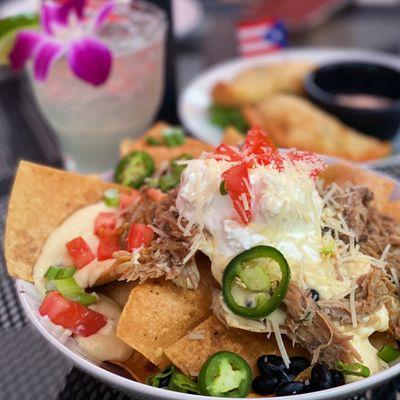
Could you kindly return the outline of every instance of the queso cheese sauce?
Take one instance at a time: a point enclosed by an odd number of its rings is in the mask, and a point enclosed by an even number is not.
[[[69,266],[73,265],[72,260],[66,249],[65,244],[77,236],[81,236],[95,253],[99,242],[98,238],[94,233],[95,219],[100,212],[115,211],[115,209],[109,208],[102,201],[79,210],[66,219],[61,225],[50,234],[34,267],[33,273],[35,286],[43,297],[46,291],[44,275],[50,266],[63,265]],[[110,360],[115,361],[126,361],[132,353],[132,349],[116,336],[116,326],[122,310],[116,302],[101,293],[97,302],[88,307],[107,318],[107,324],[96,333],[86,337],[76,335],[76,340],[88,355],[100,361]],[[100,276],[115,263],[114,259],[100,261],[96,258],[88,264],[75,272],[74,278],[78,285],[83,289],[93,285]]]

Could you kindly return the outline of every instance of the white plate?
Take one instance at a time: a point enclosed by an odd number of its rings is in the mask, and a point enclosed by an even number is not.
[[[333,61],[350,60],[368,61],[390,66],[400,69],[400,58],[388,55],[384,53],[359,49],[341,49],[299,48],[301,49],[285,50],[269,55],[256,57],[248,59],[237,59],[216,66],[206,71],[186,87],[180,97],[179,104],[179,114],[182,122],[186,129],[199,139],[214,145],[219,145],[222,135],[222,130],[210,123],[207,110],[212,101],[210,94],[212,89],[217,82],[222,81],[228,81],[234,78],[240,72],[249,68],[261,65],[266,65],[276,62],[303,60],[310,60],[320,64]]]
[[[205,396],[198,396],[179,393],[153,387],[130,380],[102,367],[100,363],[91,360],[81,352],[75,341],[71,337],[67,338],[61,334],[61,331],[47,321],[40,317],[38,310],[41,302],[40,298],[33,284],[21,280],[17,280],[16,285],[18,295],[23,308],[30,320],[36,328],[48,342],[74,363],[78,367],[91,375],[124,392],[135,395],[136,399],[166,400],[164,399],[177,400],[191,399],[194,400],[209,400],[212,398]],[[307,394],[285,397],[285,400],[320,400],[337,399],[350,396],[350,395],[363,392],[377,385],[381,385],[386,381],[400,374],[400,364],[397,364],[368,378],[339,387],[331,389]],[[395,187],[392,194],[391,200],[396,200],[400,199],[400,182],[395,182]],[[330,158],[326,158],[328,163],[332,163],[336,159]],[[273,400],[270,396],[267,400]]]

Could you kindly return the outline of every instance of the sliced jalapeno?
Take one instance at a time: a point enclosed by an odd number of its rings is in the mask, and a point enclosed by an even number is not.
[[[119,183],[125,186],[129,186],[137,189],[142,185],[147,177],[153,174],[154,170],[154,163],[152,158],[147,152],[137,150],[130,153],[123,158],[121,160],[118,164],[115,171],[114,180]]]
[[[170,161],[170,172],[162,176],[159,180],[159,187],[164,193],[176,187],[180,182],[180,178],[182,173],[186,167],[186,165],[182,165],[176,162],[182,160],[189,160],[194,157],[189,154],[185,153]]]
[[[203,365],[199,374],[198,381],[198,387],[201,394],[216,397],[224,397],[235,398],[246,397],[250,391],[252,380],[252,374],[251,369],[248,364],[240,355],[226,351],[222,351],[211,355]]]
[[[185,169],[186,167],[186,165],[184,165],[177,163],[178,161],[185,160],[189,160],[193,159],[193,156],[191,154],[187,153],[184,153],[179,156],[173,159],[170,164],[171,168],[171,173],[176,176],[180,178],[180,176]]]
[[[261,319],[272,313],[279,305],[282,301],[287,291],[290,280],[290,268],[285,258],[281,252],[272,246],[259,245],[243,252],[232,259],[224,271],[222,282],[222,291],[224,302],[233,313],[245,317],[253,319]]]
[[[163,175],[159,180],[159,188],[164,192],[166,192],[174,188],[178,185],[180,181],[179,177],[177,177],[171,174],[165,174],[167,175]]]

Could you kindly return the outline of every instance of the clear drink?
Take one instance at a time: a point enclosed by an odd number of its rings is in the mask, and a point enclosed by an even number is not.
[[[133,7],[127,4],[119,4],[115,10],[118,17],[103,26],[98,35],[113,51],[113,67],[110,77],[103,86],[94,87],[74,76],[70,70],[66,58],[58,60],[53,66],[46,83],[34,81],[31,70],[29,73],[35,98],[41,111],[58,136],[64,153],[76,163],[77,169],[83,172],[104,170],[113,167],[117,161],[119,143],[123,138],[139,136],[149,126],[158,110],[164,89],[164,58],[166,22],[163,12],[153,5],[143,2],[135,2]]]

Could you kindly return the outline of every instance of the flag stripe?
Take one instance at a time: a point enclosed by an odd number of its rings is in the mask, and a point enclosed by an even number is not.
[[[271,24],[264,24],[260,26],[243,29],[239,29],[237,33],[239,40],[245,39],[253,36],[257,36],[265,34],[268,30],[269,30],[274,26]]]

